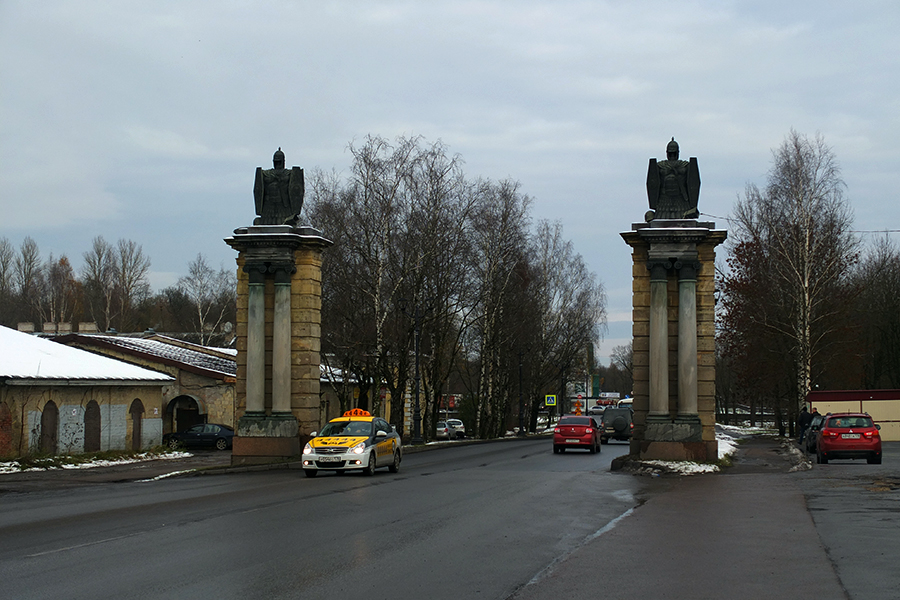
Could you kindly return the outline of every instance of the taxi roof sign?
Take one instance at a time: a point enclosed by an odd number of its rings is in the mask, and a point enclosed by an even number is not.
[[[346,417],[368,417],[372,415],[369,412],[365,410],[357,408],[347,411],[341,416]]]

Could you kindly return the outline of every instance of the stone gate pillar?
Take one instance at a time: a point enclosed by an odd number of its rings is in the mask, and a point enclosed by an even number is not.
[[[235,402],[236,434],[233,442],[232,465],[257,464],[298,455],[309,434],[318,426],[321,320],[321,275],[322,253],[331,244],[317,229],[287,225],[257,225],[238,229],[225,242],[238,251],[237,344]]]
[[[643,459],[716,461],[718,455],[715,434],[715,343],[714,302],[715,247],[726,239],[727,232],[714,229],[714,224],[690,219],[653,219],[648,222],[634,224],[631,231],[620,234],[632,249],[633,299],[634,400],[634,432],[630,453]]]

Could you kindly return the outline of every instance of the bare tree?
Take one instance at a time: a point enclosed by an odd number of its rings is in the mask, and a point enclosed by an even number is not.
[[[44,266],[44,275],[45,287],[41,304],[42,320],[54,323],[71,322],[80,301],[81,287],[75,277],[74,270],[65,254],[55,261],[52,254]]]
[[[517,275],[517,267],[521,266],[525,257],[530,199],[519,192],[519,183],[510,181],[498,183],[480,182],[479,205],[473,211],[471,236],[473,241],[472,270],[476,294],[473,316],[476,321],[472,330],[473,349],[478,357],[477,384],[475,396],[477,402],[476,429],[479,436],[492,437],[503,433],[505,407],[509,400],[506,391],[509,373],[501,367],[504,352],[508,353],[513,341],[510,328],[506,327],[507,294],[513,290]]]
[[[190,301],[193,306],[195,328],[201,345],[207,344],[211,335],[223,322],[228,314],[234,312],[236,299],[236,277],[234,272],[221,268],[218,272],[211,268],[202,254],[198,254],[195,260],[188,265],[188,275],[179,279],[177,286]]]
[[[777,338],[782,361],[790,365],[794,381],[785,388],[792,401],[787,405],[788,417],[796,413],[809,391],[814,363],[832,340],[832,335],[842,323],[840,316],[848,307],[845,291],[848,277],[857,258],[858,241],[851,232],[852,214],[843,197],[844,184],[834,154],[819,135],[811,139],[792,130],[782,145],[773,152],[774,160],[764,192],[751,184],[736,207],[732,239],[731,273],[724,279],[726,299],[731,309],[725,315],[731,327],[759,327]]]
[[[43,287],[43,279],[42,266],[39,249],[35,241],[30,237],[26,237],[13,261],[14,278],[18,300],[24,310],[28,311],[26,318],[32,322],[40,319],[40,304]]]
[[[878,239],[862,261],[853,278],[855,288],[859,293],[854,303],[854,315],[851,321],[857,325],[854,359],[845,361],[840,371],[851,375],[854,379],[837,382],[845,387],[863,387],[869,389],[900,388],[900,271],[897,267],[900,262],[900,249],[885,236]]]
[[[151,263],[149,258],[144,255],[140,245],[130,240],[120,239],[117,244],[114,254],[115,276],[115,290],[118,301],[120,330],[125,331],[135,326],[136,322],[134,310],[141,302],[149,296],[150,288],[147,276]]]
[[[15,287],[14,262],[15,256],[15,249],[6,237],[0,237],[0,323],[9,326],[15,326],[15,320],[16,318],[13,299]]]
[[[116,263],[114,249],[102,236],[98,236],[93,239],[91,249],[83,254],[84,263],[81,270],[81,276],[84,292],[86,308],[94,321],[103,332],[110,329],[113,320],[118,315],[115,301],[116,287]]]

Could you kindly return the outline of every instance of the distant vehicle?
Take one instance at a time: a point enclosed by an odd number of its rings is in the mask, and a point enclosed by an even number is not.
[[[618,407],[622,407],[633,408],[633,398],[624,398],[626,399],[619,400],[616,405]]]
[[[401,440],[394,428],[383,419],[373,416],[367,411],[358,408],[345,412],[343,416],[329,421],[319,434],[313,433],[313,438],[303,448],[302,467],[307,477],[315,477],[320,470],[340,471],[353,470],[362,470],[365,475],[374,475],[376,468],[387,467],[393,473],[398,473],[402,457]]]
[[[596,405],[588,408],[587,413],[591,415],[602,415],[605,410],[608,407],[604,405]]]
[[[452,430],[452,437],[455,437],[457,439],[461,439],[465,438],[466,434],[465,426],[461,420],[457,419],[448,419],[447,424]]]
[[[882,464],[882,445],[879,431],[881,425],[876,425],[867,413],[847,413],[835,413],[827,415],[824,424],[817,433],[817,464],[827,464],[830,459],[849,459],[866,458],[869,464]]]
[[[604,412],[602,416],[602,420],[601,443],[607,444],[609,439],[624,440],[628,440],[632,437],[633,427],[633,410],[629,407],[609,407]]]
[[[447,440],[451,440],[451,429],[447,423],[443,421],[439,421],[436,426],[436,430],[435,439]]]
[[[807,452],[811,454],[816,453],[817,449],[817,434],[825,419],[825,416],[817,413],[813,415],[812,420],[806,434],[804,442]]]
[[[587,449],[592,454],[600,451],[599,428],[594,418],[589,416],[577,416],[567,415],[561,417],[554,430],[553,449],[555,453],[561,453],[568,449],[576,448]]]
[[[182,432],[163,435],[163,444],[172,449],[183,447],[190,448],[214,448],[218,450],[225,450],[231,448],[234,432],[232,428],[226,425],[218,424],[197,424]]]

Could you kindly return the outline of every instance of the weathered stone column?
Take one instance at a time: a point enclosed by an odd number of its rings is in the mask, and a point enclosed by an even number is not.
[[[272,351],[272,414],[291,415],[291,275],[294,270],[284,267],[276,270],[274,276],[273,338]]]
[[[668,281],[667,272],[671,265],[668,261],[649,262],[650,277],[649,368],[649,418],[660,417],[669,417],[668,347],[668,302],[667,293]]]
[[[251,416],[260,416],[265,415],[265,270],[254,265],[245,267],[249,277],[247,312],[247,364],[246,387],[246,410],[244,414]]]
[[[697,346],[696,305],[696,273],[700,265],[695,260],[675,263],[679,273],[678,366],[678,417],[698,418],[697,396],[697,365],[698,361]]]

